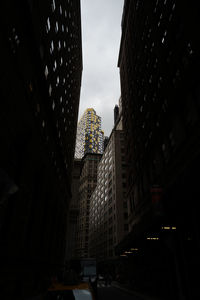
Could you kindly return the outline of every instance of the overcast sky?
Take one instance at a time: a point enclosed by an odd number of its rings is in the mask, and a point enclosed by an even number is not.
[[[85,110],[85,109],[93,107],[96,111],[97,115],[101,116],[102,120],[102,128],[107,136],[109,136],[112,129],[114,120],[113,111],[115,104],[117,104],[120,96],[120,89],[119,70],[117,66],[121,34],[121,22],[123,7],[123,0],[81,0],[82,35],[83,59],[83,69],[81,95],[79,110],[79,119]]]

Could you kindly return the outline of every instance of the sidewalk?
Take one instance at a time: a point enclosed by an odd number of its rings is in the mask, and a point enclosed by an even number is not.
[[[116,281],[113,281],[112,284],[113,287],[118,288],[126,292],[135,296],[136,297],[137,297],[142,300],[162,300],[159,298],[157,298],[147,295],[144,294],[139,292],[132,289],[129,284],[123,283],[125,284],[122,284]]]

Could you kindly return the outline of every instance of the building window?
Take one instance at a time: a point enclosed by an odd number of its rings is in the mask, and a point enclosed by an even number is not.
[[[124,214],[124,219],[127,220],[128,218],[128,213],[126,211]]]
[[[58,33],[59,27],[58,26],[58,22],[56,20],[55,28],[55,32]]]
[[[50,30],[50,19],[48,17],[47,22],[47,28],[49,32]]]
[[[52,11],[54,12],[56,7],[55,4],[55,0],[52,0]]]
[[[124,230],[127,231],[128,231],[129,227],[128,224],[124,224]]]
[[[122,184],[123,188],[126,188],[126,182],[123,182]]]

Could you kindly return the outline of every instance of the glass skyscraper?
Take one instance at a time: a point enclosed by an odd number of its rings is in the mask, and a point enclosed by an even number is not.
[[[101,129],[101,117],[98,116],[93,108],[87,108],[80,120],[78,124],[77,131],[76,143],[75,154],[75,158],[81,158],[87,153],[96,153],[101,154],[103,153],[103,149],[104,133]]]

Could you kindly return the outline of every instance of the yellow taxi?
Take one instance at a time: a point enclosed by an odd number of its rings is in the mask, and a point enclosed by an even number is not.
[[[51,287],[48,290],[44,298],[46,300],[95,300],[93,291],[90,285],[90,283],[86,282],[80,282],[80,283],[72,285],[68,285],[61,283],[53,283]]]

